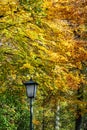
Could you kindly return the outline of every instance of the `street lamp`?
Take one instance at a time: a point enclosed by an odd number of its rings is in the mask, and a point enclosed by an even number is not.
[[[36,94],[36,90],[38,83],[34,82],[31,78],[29,81],[23,83],[26,87],[26,89],[27,97],[30,98],[30,130],[33,130],[33,125],[32,121],[33,115],[33,109],[32,102],[34,97],[35,99]]]

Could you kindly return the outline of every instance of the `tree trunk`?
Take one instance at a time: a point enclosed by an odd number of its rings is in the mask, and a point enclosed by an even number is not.
[[[78,109],[77,113],[77,117],[75,123],[75,130],[80,130],[82,122],[82,117],[80,113],[80,109]]]
[[[59,118],[60,120],[59,116],[59,112],[60,108],[59,104],[56,108],[55,117],[55,130],[59,130],[60,129],[60,125]]]
[[[77,116],[75,122],[75,130],[80,130],[81,129],[82,119],[81,110],[80,106],[77,105],[76,116]],[[77,99],[80,101],[84,100],[83,99],[83,87],[82,87],[78,89],[77,92]]]

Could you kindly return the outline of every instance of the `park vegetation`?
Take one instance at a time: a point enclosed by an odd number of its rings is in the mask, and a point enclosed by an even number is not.
[[[34,116],[33,118],[34,130],[86,130],[87,128],[87,1],[85,0],[4,0],[0,2],[0,130],[29,130],[29,100],[26,96],[26,91],[23,82],[28,80],[32,77],[34,81],[38,82],[39,86],[38,87],[37,94],[33,104],[34,106]]]

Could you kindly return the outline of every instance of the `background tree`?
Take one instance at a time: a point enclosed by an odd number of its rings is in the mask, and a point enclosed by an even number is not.
[[[0,40],[1,38],[0,45],[0,79],[1,79],[0,83],[1,103],[0,102],[1,110],[1,129],[13,130],[14,129],[25,129],[25,126],[20,125],[25,121],[28,126],[27,120],[21,121],[22,115],[27,118],[26,112],[28,111],[28,106],[26,106],[25,90],[21,82],[27,80],[32,76],[39,84],[39,89],[37,93],[37,97],[35,107],[38,110],[34,113],[37,115],[37,120],[33,121],[35,125],[35,129],[44,129],[43,121],[48,124],[49,121],[49,125],[45,125],[46,129],[55,129],[55,124],[57,117],[55,114],[58,106],[58,104],[60,108],[58,116],[60,120],[60,129],[64,130],[65,129],[70,129],[70,130],[74,128],[74,117],[70,116],[73,112],[76,116],[75,117],[78,123],[79,115],[82,119],[82,114],[86,114],[86,96],[87,98],[86,91],[86,71],[87,53],[86,46],[87,42],[86,35],[86,1],[67,1],[63,0],[57,1],[40,1],[42,0],[34,1],[29,0],[25,1],[21,0],[22,1],[9,0],[0,1],[0,10],[1,8],[0,17]],[[62,118],[62,114],[71,121],[71,126],[67,124],[65,128],[62,127],[64,123]],[[82,90],[80,94],[76,93],[81,89]],[[79,114],[77,113],[77,109],[77,105],[79,109]],[[15,111],[11,115],[9,111],[14,111]],[[84,96],[81,100],[80,96]],[[65,113],[62,112],[66,109]],[[66,111],[70,111],[69,113]],[[77,127],[78,126],[76,122]]]

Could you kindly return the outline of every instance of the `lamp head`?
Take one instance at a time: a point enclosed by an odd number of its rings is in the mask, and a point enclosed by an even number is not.
[[[25,85],[26,89],[27,96],[30,98],[35,98],[36,94],[36,90],[38,85],[38,83],[34,82],[31,78],[29,81],[22,83]]]

